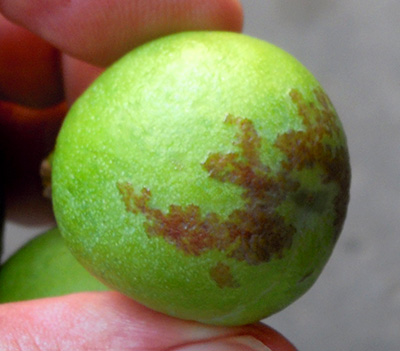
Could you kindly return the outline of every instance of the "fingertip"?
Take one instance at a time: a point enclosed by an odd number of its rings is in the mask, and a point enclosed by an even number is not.
[[[223,338],[219,338],[214,340],[207,340],[200,343],[197,343],[180,346],[171,350],[172,351],[227,351],[225,350],[234,351],[273,351],[267,346],[259,340],[249,335],[241,335],[237,336],[231,336]]]
[[[240,32],[243,30],[244,18],[244,14],[242,5],[240,1],[238,0],[231,0],[233,1],[228,0],[225,5],[229,8],[228,9],[225,13],[229,14],[225,27],[226,29],[231,31]]]

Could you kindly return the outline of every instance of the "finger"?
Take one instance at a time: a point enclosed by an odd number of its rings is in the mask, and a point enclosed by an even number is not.
[[[100,293],[84,293],[55,298],[0,305],[0,350],[74,350],[78,351],[91,350],[150,350],[155,351],[226,350],[295,351],[294,347],[275,331],[261,324],[234,328],[214,327],[202,325],[198,323],[179,320],[150,310],[115,292],[104,292]]]
[[[57,50],[32,33],[25,29],[13,24],[0,15],[0,99],[16,102],[26,106],[37,107],[43,107],[52,105],[61,101],[63,95],[60,69],[59,56]]]
[[[62,60],[62,70],[64,78],[64,85],[65,99],[68,105],[71,105],[86,89],[104,70],[104,69],[98,67],[77,59],[71,57],[67,55],[63,55]]]
[[[179,31],[188,30],[240,30],[242,25],[242,11],[238,0],[136,0],[132,1],[110,0],[91,0],[81,1],[59,0],[0,0],[0,9],[5,15],[23,25],[68,54],[82,60],[98,65],[107,65],[134,47],[154,38]]]

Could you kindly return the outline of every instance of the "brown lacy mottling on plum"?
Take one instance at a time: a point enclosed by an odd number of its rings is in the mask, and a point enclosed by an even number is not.
[[[333,182],[339,185],[339,192],[335,199],[335,209],[336,215],[334,224],[335,228],[335,240],[337,239],[341,231],[346,215],[347,205],[349,200],[350,174],[349,155],[346,147],[342,146],[334,149],[328,143],[324,142],[325,138],[336,138],[340,137],[341,130],[337,123],[332,105],[327,95],[320,89],[315,89],[314,93],[321,107],[312,102],[305,101],[300,93],[296,90],[292,90],[290,94],[292,100],[297,106],[299,114],[302,119],[305,130],[299,131],[292,131],[279,135],[275,144],[287,157],[282,163],[283,168],[289,171],[315,167],[318,166],[323,170],[324,175],[322,180],[323,184]]]
[[[304,130],[295,131],[291,130],[278,136],[274,145],[286,155],[278,172],[272,172],[268,166],[262,163],[260,156],[261,140],[251,120],[229,115],[224,122],[238,129],[234,143],[240,151],[225,154],[212,152],[202,166],[210,177],[223,183],[235,184],[243,189],[242,196],[245,204],[243,208],[235,210],[224,220],[216,213],[202,213],[199,206],[192,204],[186,207],[171,204],[167,214],[150,206],[151,190],[143,188],[138,194],[129,182],[121,182],[117,184],[128,212],[142,214],[146,217],[145,228],[149,236],[160,236],[186,254],[198,256],[210,250],[218,250],[226,253],[228,257],[254,265],[269,261],[273,257],[281,258],[284,250],[290,248],[296,228],[286,221],[276,210],[279,205],[298,190],[301,185],[291,176],[292,170],[320,167],[324,172],[322,183],[336,182],[340,187],[335,200],[336,217],[335,224],[335,241],[339,234],[345,217],[348,199],[350,175],[348,155],[345,147],[332,148],[324,139],[339,137],[341,132],[336,120],[336,115],[330,102],[322,90],[315,90],[315,95],[319,103],[306,102],[298,90],[291,90],[290,97],[297,107],[299,115],[302,119]],[[211,277],[221,286],[237,286],[227,267],[222,262],[210,270]],[[314,196],[297,194],[299,199],[304,199],[304,206],[313,206]]]

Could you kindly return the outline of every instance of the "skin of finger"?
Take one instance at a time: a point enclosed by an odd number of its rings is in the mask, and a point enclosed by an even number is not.
[[[95,292],[68,295],[61,297],[14,303],[0,305],[0,349],[5,351],[12,350],[66,350],[73,349],[78,351],[91,350],[150,350],[155,351],[178,350],[191,345],[222,345],[225,339],[231,344],[235,343],[242,344],[244,350],[248,350],[251,345],[258,345],[259,349],[263,343],[274,351],[292,351],[296,349],[272,329],[261,324],[255,325],[231,328],[206,326],[195,322],[184,321],[170,317],[148,309],[126,297],[116,292]],[[271,339],[281,338],[277,348],[271,343]]]
[[[157,37],[185,30],[225,30],[240,31],[243,23],[243,15],[240,3],[236,0],[139,0],[131,1],[109,0],[90,0],[82,1],[60,0],[0,0],[0,10],[9,18],[24,26],[54,45],[62,51],[71,56],[96,65],[106,66],[133,48],[141,44]]]
[[[58,51],[36,35],[23,28],[12,23],[0,15],[0,99],[6,100],[32,107],[48,107],[61,101],[63,97],[63,87],[60,68],[60,60]]]
[[[62,70],[64,78],[64,84],[65,100],[70,107],[73,103],[87,88],[105,69],[90,64],[67,55],[62,55]]]
[[[199,344],[195,343],[195,344],[184,345],[179,347],[170,351],[211,351],[218,350],[241,351],[272,351],[269,347],[263,344],[263,343],[251,336],[235,336],[233,337],[228,337],[207,342],[203,342]]]

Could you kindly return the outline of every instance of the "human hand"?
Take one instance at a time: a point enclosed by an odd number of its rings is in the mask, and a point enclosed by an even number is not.
[[[295,351],[294,347],[279,334],[263,324],[257,324],[233,328],[208,326],[173,318],[148,309],[128,298],[116,292],[90,292],[24,302],[5,304],[0,307],[0,350],[25,350],[74,350],[78,351],[91,350],[136,350],[144,351],[148,350],[159,351],[163,350],[186,351],[213,350],[248,351],[252,350]]]
[[[21,209],[21,201],[15,199],[29,196],[36,209],[35,218],[52,209],[44,204],[37,206],[39,199],[37,189],[20,188],[35,181],[26,176],[35,173],[40,159],[46,156],[67,108],[104,68],[134,47],[154,38],[178,31],[207,29],[240,31],[242,23],[242,11],[236,0],[190,0],[166,1],[140,0],[125,2],[114,0],[88,0],[84,2],[65,0],[51,1],[25,0],[0,0],[0,11],[10,19],[16,22],[18,27],[0,16],[0,127],[3,138],[1,150],[12,157],[15,168],[8,170],[11,179],[19,178],[17,174],[24,174],[8,194],[7,205],[8,217],[18,220],[28,211]],[[232,328],[213,327],[175,319],[150,310],[116,292],[91,292],[38,300],[0,305],[0,349],[5,350],[193,350],[296,350],[282,336],[263,324]],[[46,137],[51,136],[48,143],[43,143],[43,137],[38,134],[46,129]],[[27,163],[27,150],[32,161]],[[18,195],[16,189],[22,189]]]

